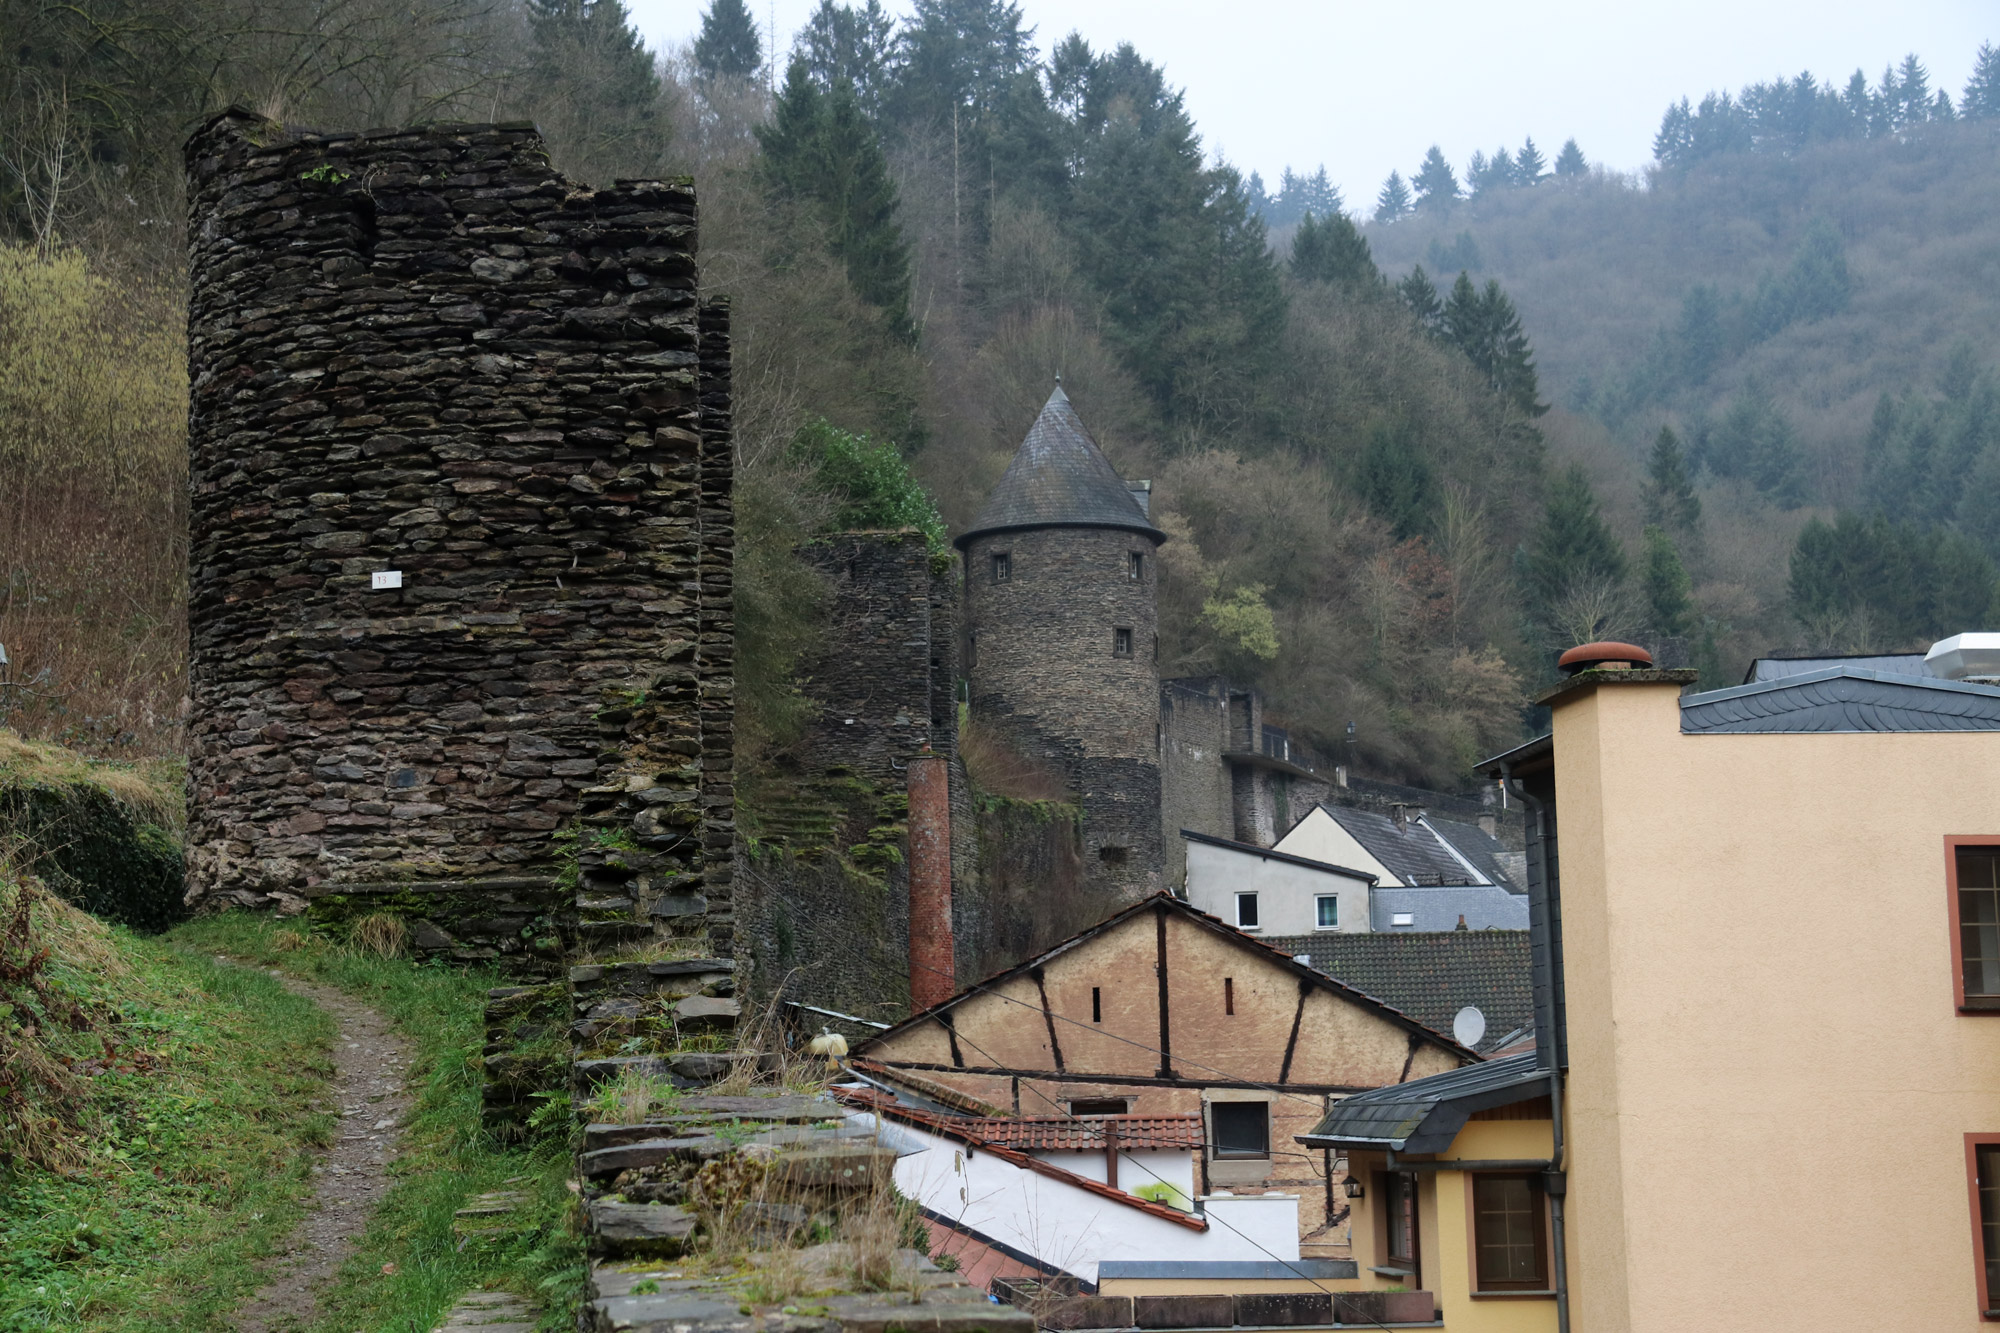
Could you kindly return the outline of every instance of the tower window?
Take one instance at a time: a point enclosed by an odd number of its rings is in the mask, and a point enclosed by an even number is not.
[[[1011,552],[999,552],[992,555],[993,581],[996,583],[1011,581]]]
[[[1116,627],[1114,631],[1114,656],[1121,657],[1131,657],[1133,653],[1133,630],[1128,627]]]
[[[978,655],[978,633],[968,634],[967,645],[967,658],[966,665],[968,670],[976,668]],[[969,685],[968,687],[967,697],[969,701]]]
[[[1134,580],[1142,580],[1144,576],[1144,553],[1134,551],[1129,554],[1129,577]]]

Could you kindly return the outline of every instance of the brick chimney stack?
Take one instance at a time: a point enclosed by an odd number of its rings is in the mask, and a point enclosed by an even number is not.
[[[950,998],[955,992],[950,844],[949,771],[946,758],[926,749],[908,762],[908,863],[910,986],[912,1012],[919,1011]]]

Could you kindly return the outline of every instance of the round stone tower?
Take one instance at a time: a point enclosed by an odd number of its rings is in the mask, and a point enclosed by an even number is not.
[[[1086,881],[1123,898],[1137,897],[1162,887],[1156,613],[1157,547],[1165,540],[1132,488],[1119,478],[1057,386],[976,521],[956,542],[965,557],[965,656],[972,719],[1063,778],[1082,810]]]

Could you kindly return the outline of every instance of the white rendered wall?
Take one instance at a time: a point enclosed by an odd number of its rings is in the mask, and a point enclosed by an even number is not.
[[[1105,1198],[1074,1184],[1051,1178],[916,1127],[897,1124],[897,1131],[926,1144],[926,1150],[899,1158],[895,1171],[897,1189],[934,1213],[1094,1283],[1100,1263],[1110,1260],[1185,1261],[1295,1261],[1299,1258],[1296,1196],[1217,1198],[1207,1201],[1211,1222],[1201,1232]],[[1126,1186],[1126,1173],[1145,1175],[1136,1164],[1121,1161],[1120,1184]]]
[[[1376,875],[1384,886],[1402,886],[1402,881],[1372,856],[1335,820],[1322,808],[1316,807],[1275,844],[1275,850],[1302,857]]]
[[[1187,858],[1186,894],[1190,905],[1237,925],[1237,893],[1258,892],[1260,926],[1250,933],[1267,936],[1311,934],[1318,930],[1316,898],[1329,894],[1339,897],[1339,932],[1367,932],[1370,926],[1368,881],[1327,870],[1318,870],[1241,850],[1185,839]],[[1284,847],[1291,855],[1310,855]]]

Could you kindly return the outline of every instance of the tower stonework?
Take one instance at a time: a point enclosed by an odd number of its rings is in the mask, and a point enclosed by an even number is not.
[[[290,896],[413,917],[421,951],[470,959],[553,948],[559,918],[589,944],[658,933],[688,936],[726,957],[732,948],[729,393],[727,308],[697,300],[694,191],[686,180],[625,183],[596,191],[556,174],[532,125],[441,125],[359,134],[301,133],[236,110],[211,119],[190,139],[191,627],[190,898],[251,904]]]
[[[1165,539],[1089,435],[1060,387],[1056,388],[976,521],[956,542],[964,554],[964,653],[972,721],[1063,780],[1082,810],[1083,868],[1086,884],[1132,898],[1163,887],[1157,655],[1157,548]]]

